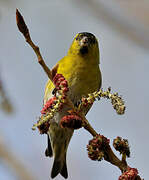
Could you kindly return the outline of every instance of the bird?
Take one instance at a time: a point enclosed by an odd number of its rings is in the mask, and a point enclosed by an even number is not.
[[[100,61],[100,56],[98,42],[97,38],[92,33],[86,32],[82,32],[77,34],[74,38],[72,43],[66,55],[62,59],[57,62],[57,73],[63,75],[67,81],[69,89],[68,96],[76,108],[79,104],[82,96],[86,97],[89,93],[93,93],[101,88],[102,80],[101,72],[99,67]],[[44,155],[51,157],[54,156],[54,161],[51,173],[51,178],[55,178],[59,173],[65,178],[69,177],[68,176],[66,157],[66,155],[69,143],[74,131],[73,129],[69,128],[62,128],[60,125],[60,121],[62,117],[68,114],[69,107],[65,104],[61,111],[55,113],[53,118],[50,121],[50,125],[47,133],[48,145]],[[55,87],[52,81],[48,79],[45,89],[44,102],[44,106],[48,100],[53,96],[54,89]],[[84,110],[86,115],[90,108]]]

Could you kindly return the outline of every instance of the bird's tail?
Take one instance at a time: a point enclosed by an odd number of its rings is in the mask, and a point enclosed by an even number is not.
[[[68,176],[67,168],[66,159],[66,153],[64,159],[60,160],[57,160],[55,157],[54,161],[51,173],[51,178],[52,178],[56,177],[59,173],[65,178],[69,177]]]

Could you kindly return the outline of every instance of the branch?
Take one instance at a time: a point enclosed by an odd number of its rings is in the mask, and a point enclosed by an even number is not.
[[[31,37],[28,29],[23,18],[23,17],[18,10],[17,8],[16,11],[16,20],[19,31],[23,34],[25,38],[27,43],[31,46],[35,53],[37,57],[38,61],[38,62],[42,67],[46,73],[50,80],[52,80],[52,75],[51,71],[45,63],[40,52],[40,51],[39,47],[35,45],[31,39]]]
[[[109,144],[107,146],[106,144],[106,149],[105,147],[103,149],[105,150],[101,150],[103,151],[103,158],[107,161],[116,166],[122,171],[120,172],[123,172],[128,169],[126,168],[128,167],[126,161],[122,160],[119,159],[114,153],[111,148]],[[94,130],[94,133],[92,133],[93,136],[96,140],[96,137],[100,136],[97,134],[99,133],[97,133],[88,122],[86,118],[86,123],[84,127],[90,134],[93,130]],[[102,145],[104,146],[105,146],[105,145]],[[95,158],[94,160],[96,160]],[[102,142],[102,139],[101,140]],[[98,160],[98,157],[97,158]]]
[[[75,107],[73,103],[69,98],[67,94],[69,90],[68,84],[65,78],[62,74],[57,74],[57,66],[51,71],[46,65],[40,53],[39,49],[32,41],[30,37],[29,31],[25,23],[23,18],[17,9],[16,14],[17,24],[19,29],[23,34],[27,42],[33,49],[37,56],[39,64],[40,64],[48,76],[55,86],[56,90],[53,97],[47,101],[42,110],[41,113],[42,114],[38,122],[33,127],[33,129],[38,128],[41,134],[47,133],[50,125],[50,120],[53,118],[54,114],[62,109],[63,105],[66,105],[70,107],[69,114],[65,116],[61,119],[60,124],[62,128],[64,127],[76,129],[83,127],[94,137],[89,143],[88,147],[89,155],[94,160],[101,160],[103,157],[107,161],[116,166],[120,169],[123,174],[119,178],[119,180],[127,180],[127,177],[136,177],[132,180],[142,180],[138,175],[138,171],[136,169],[128,167],[126,160],[125,152],[122,153],[122,161],[117,157],[112,150],[109,144],[109,140],[105,137],[97,133],[87,120],[83,112],[84,108],[90,107],[96,99],[100,99],[102,97],[110,99],[114,109],[115,109],[118,114],[124,114],[125,110],[124,102],[121,97],[119,97],[117,93],[112,94],[110,93],[111,89],[109,87],[108,91],[102,91],[102,89],[99,91],[91,94],[86,98],[83,97],[79,106],[80,107]]]

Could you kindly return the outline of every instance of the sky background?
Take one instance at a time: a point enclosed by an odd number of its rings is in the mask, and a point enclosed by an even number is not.
[[[149,144],[148,143],[149,133],[148,129],[149,125],[148,117],[149,97],[149,86],[148,82],[149,74],[149,41],[148,37],[149,29],[149,24],[146,17],[149,7],[149,2],[143,0],[141,6],[137,0],[130,1],[132,2],[112,0],[108,4],[102,0],[95,0],[91,1],[87,0],[60,0],[42,0],[0,0],[0,77],[3,81],[3,85],[14,107],[15,112],[9,116],[0,110],[0,134],[8,149],[19,158],[27,168],[29,172],[33,174],[37,180],[48,180],[50,176],[53,160],[45,157],[44,152],[47,145],[47,140],[45,135],[41,135],[36,131],[31,130],[32,125],[38,120],[42,106],[45,85],[47,77],[38,63],[34,53],[16,27],[15,16],[15,11],[17,7],[24,17],[29,28],[33,40],[40,48],[42,54],[47,64],[51,68],[65,55],[75,35],[79,32],[91,32],[99,39],[101,69],[103,81],[102,87],[106,90],[110,85],[113,92],[117,92],[122,95],[126,105],[126,112],[123,116],[117,115],[110,102],[105,99],[95,103],[87,116],[93,127],[100,133],[107,137],[111,140],[111,145],[114,138],[120,136],[129,140],[131,151],[131,156],[128,160],[128,164],[134,168],[138,168],[141,178],[148,179]],[[69,146],[67,156],[67,160],[69,179],[73,180],[78,179],[95,180],[99,179],[110,180],[114,180],[118,179],[120,172],[118,168],[105,161],[98,162],[90,160],[87,156],[86,146],[92,137],[89,133],[82,129],[74,132],[74,134]],[[5,162],[1,157],[0,166],[0,180],[19,180],[16,173]],[[62,176],[57,176],[54,180],[62,180]]]

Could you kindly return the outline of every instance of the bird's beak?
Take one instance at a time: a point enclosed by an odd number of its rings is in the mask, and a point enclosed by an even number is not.
[[[88,39],[89,38],[85,36],[81,39],[80,44],[80,46],[83,47],[88,46],[88,41],[89,43]]]

